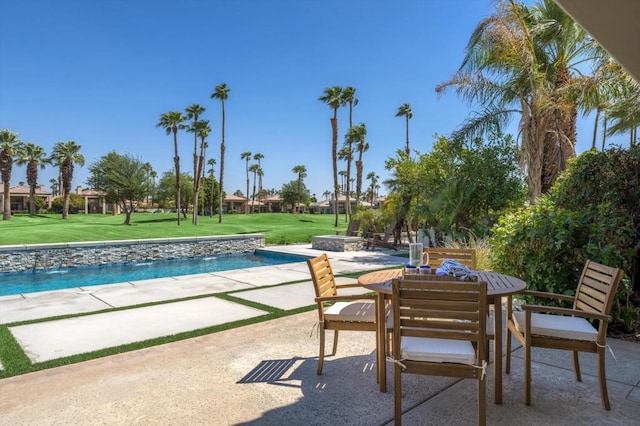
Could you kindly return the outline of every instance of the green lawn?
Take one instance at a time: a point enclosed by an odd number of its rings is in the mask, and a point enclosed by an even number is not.
[[[238,214],[224,215],[222,224],[218,224],[218,218],[200,217],[198,226],[192,225],[190,216],[177,226],[175,214],[134,213],[131,226],[122,225],[125,216],[117,216],[93,214],[87,215],[70,215],[67,220],[62,220],[60,214],[30,216],[26,215],[14,215],[10,221],[0,221],[0,245],[116,240],[261,233],[265,235],[266,244],[281,244],[310,242],[313,235],[335,235],[336,230],[345,231],[347,226],[344,216],[340,217],[339,228],[334,227],[335,216],[331,215],[319,215],[278,213],[243,215]],[[45,362],[32,364],[9,330],[9,326],[18,324],[0,324],[0,361],[4,367],[0,372],[0,378],[8,377],[109,355],[203,335],[315,309],[315,305],[288,311],[267,307],[230,296],[224,293],[220,293],[215,296],[262,309],[268,312],[263,316],[169,336]],[[50,320],[54,318],[44,318],[24,323],[35,323]],[[69,315],[63,318],[95,314],[94,313]],[[111,309],[104,312],[137,307],[130,306],[122,308]],[[210,297],[215,295],[201,295],[192,298]],[[157,302],[168,303],[173,301]]]
[[[124,215],[117,216],[96,214],[82,215],[75,214],[63,221],[60,214],[49,214],[32,216],[16,214],[10,221],[0,221],[0,245],[30,244],[68,242],[119,240],[245,234],[252,233],[264,233],[266,245],[301,243],[310,243],[314,235],[335,235],[335,230],[345,231],[347,226],[344,215],[340,216],[339,228],[334,227],[335,216],[331,215],[291,214],[286,213],[232,214],[223,216],[223,223],[218,223],[218,217],[199,217],[198,225],[192,225],[190,216],[181,221],[181,226],[177,225],[176,213],[133,213],[130,226],[123,225]]]

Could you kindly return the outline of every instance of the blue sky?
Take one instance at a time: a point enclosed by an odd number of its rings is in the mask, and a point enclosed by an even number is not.
[[[160,114],[198,103],[207,108],[203,116],[213,125],[207,158],[216,158],[218,175],[221,121],[220,102],[209,98],[216,85],[225,82],[230,89],[226,110],[225,191],[245,190],[245,161],[240,158],[242,152],[262,153],[263,187],[280,189],[284,183],[296,179],[292,167],[303,164],[309,173],[304,183],[319,199],[332,185],[330,108],[317,100],[327,86],[355,86],[359,103],[354,110],[354,122],[367,124],[369,148],[364,157],[364,174],[374,170],[384,181],[388,176],[383,163],[405,144],[405,120],[394,116],[399,105],[410,103],[414,116],[410,123],[410,148],[428,153],[436,134],[449,134],[472,112],[453,92],[439,99],[433,88],[456,72],[473,27],[493,11],[490,0],[222,0],[142,1],[120,0],[5,0],[0,5],[0,127],[19,133],[21,140],[42,145],[49,154],[56,141],[74,140],[81,145],[87,164],[74,170],[74,185],[85,186],[89,165],[112,150],[137,156],[152,165],[158,175],[173,168],[173,142],[157,124]],[[193,135],[181,132],[179,139],[182,171],[191,170]],[[580,123],[578,153],[590,148],[592,121]],[[348,125],[348,109],[339,111],[340,146]],[[50,167],[40,173],[40,180],[49,188],[48,180],[57,176],[57,171]],[[24,168],[15,167],[11,185],[26,180]]]

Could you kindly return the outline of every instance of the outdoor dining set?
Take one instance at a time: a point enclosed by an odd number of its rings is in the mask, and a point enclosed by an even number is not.
[[[493,340],[494,404],[502,404],[502,351],[503,321],[502,304],[506,301],[506,348],[505,373],[511,373],[511,336],[521,344],[524,354],[524,373],[525,405],[532,405],[531,347],[568,350],[572,353],[576,380],[581,381],[578,352],[595,353],[602,406],[610,410],[606,381],[605,357],[607,328],[616,289],[623,275],[622,270],[590,261],[585,264],[574,296],[558,295],[527,290],[527,284],[521,279],[500,273],[477,270],[475,249],[423,248],[421,244],[411,244],[409,250],[409,263],[407,267],[370,272],[359,277],[358,283],[337,285],[328,256],[324,254],[307,261],[314,284],[319,317],[319,352],[317,374],[322,374],[325,356],[325,331],[333,330],[332,356],[336,354],[339,330],[375,331],[376,337],[377,379],[381,393],[387,391],[386,374],[387,364],[394,367],[394,416],[396,425],[402,422],[402,374],[416,374],[473,379],[477,381],[478,424],[486,424],[486,395],[487,365],[490,361],[489,342]],[[515,310],[513,300],[514,294],[566,302],[566,307],[524,304]],[[340,295],[340,289],[360,286],[372,291],[363,295]]]

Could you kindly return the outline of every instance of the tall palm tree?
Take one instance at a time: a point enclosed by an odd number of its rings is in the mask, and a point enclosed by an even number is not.
[[[213,167],[216,163],[215,159],[212,158],[208,160],[207,164],[211,167],[209,171],[210,173],[211,182],[210,209],[210,215],[208,216],[212,217],[213,215],[214,194],[215,190],[215,186],[214,167]]]
[[[475,138],[504,127],[515,114],[520,117],[521,162],[527,173],[531,202],[548,189],[565,166],[567,159],[575,155],[575,150],[578,91],[575,86],[577,76],[592,63],[601,59],[602,51],[590,37],[551,0],[540,0],[531,8],[511,0],[500,0],[495,13],[479,23],[471,36],[462,65],[452,79],[437,86],[436,91],[440,93],[451,87],[468,102],[480,106],[481,111],[462,125],[453,135],[454,139]]]
[[[369,172],[366,177],[367,179],[371,181],[370,188],[370,200],[371,206],[373,206],[375,195],[375,189],[379,178],[380,177],[375,174],[375,172]]]
[[[296,208],[296,213],[300,212],[299,211],[299,207],[301,203],[301,188],[302,180],[307,176],[306,171],[307,173],[306,167],[303,165],[296,165],[292,170],[293,172],[297,174],[297,194],[298,198]]]
[[[228,98],[228,94],[230,90],[225,83],[223,83],[216,86],[214,92],[211,96],[212,99],[218,99],[221,101],[222,111],[221,137],[220,154],[220,168],[219,191],[219,217],[218,222],[222,224],[222,209],[224,197],[223,194],[224,159],[225,149],[225,102]]]
[[[358,157],[355,162],[356,168],[356,203],[359,203],[362,190],[363,161],[362,160],[364,152],[368,150],[368,143],[366,143],[366,137],[367,131],[365,123],[361,123],[350,128],[347,134],[347,139],[356,144],[356,149],[358,153]]]
[[[187,126],[187,130],[194,133],[193,165],[194,187],[194,195],[195,193],[196,178],[196,174],[198,167],[198,148],[197,144],[198,136],[194,130],[195,125],[198,121],[200,116],[204,113],[205,109],[204,107],[196,103],[194,103],[185,108],[186,119],[192,120],[191,126]]]
[[[204,156],[207,143],[206,140],[211,131],[208,120],[194,122],[192,126],[197,137],[199,137],[201,141],[199,154],[197,155],[196,168],[194,172],[194,205],[192,221],[193,225],[197,225],[198,219],[199,194],[201,183],[201,178],[203,174],[204,164]]]
[[[406,143],[405,152],[410,156],[409,133],[409,121],[413,116],[411,108],[408,103],[404,103],[399,107],[395,116],[398,117],[404,116],[406,121]]]
[[[60,174],[62,177],[62,187],[64,196],[63,205],[62,219],[67,219],[68,215],[72,181],[73,179],[74,163],[83,166],[85,162],[84,156],[80,152],[81,146],[71,139],[70,141],[65,142],[59,141],[54,145],[52,153],[51,160],[54,164],[58,165],[60,169]]]
[[[253,159],[258,162],[257,163],[260,168],[261,172],[261,173],[258,174],[259,179],[258,188],[258,194],[262,194],[263,185],[262,180],[263,173],[262,170],[261,165],[261,161],[264,157],[264,155],[260,153],[257,153],[253,155]]]
[[[157,172],[152,169],[151,170],[149,175],[151,179],[151,189],[150,193],[151,199],[151,207],[154,208],[154,204],[156,187],[156,182]]]
[[[351,86],[346,86],[342,91],[341,97],[343,105],[349,105],[349,131],[353,126],[353,107],[357,105],[359,101],[355,96],[356,89]],[[346,176],[347,182],[351,182],[351,171],[352,155],[348,156],[348,158],[345,158],[347,162]],[[351,213],[350,195],[350,191],[347,191],[346,198],[346,209],[347,217],[350,217]],[[346,143],[349,147],[349,152],[353,153],[352,144],[347,139]]]
[[[180,216],[181,212],[181,184],[180,161],[178,150],[177,134],[179,129],[183,128],[183,124],[186,118],[180,111],[171,111],[161,115],[156,127],[161,127],[165,129],[167,135],[173,134],[174,152],[174,164],[176,180],[176,199],[177,223],[179,226],[181,222]]]
[[[245,214],[249,214],[248,202],[249,198],[249,186],[250,182],[249,177],[249,161],[251,158],[252,153],[247,151],[248,152],[243,152],[241,155],[241,159],[245,159],[246,161],[245,165],[246,179],[246,187],[245,198],[247,201],[246,205],[248,205],[246,209]]]
[[[337,162],[338,127],[337,111],[340,106],[344,105],[344,101],[341,95],[343,89],[339,86],[332,86],[334,87],[325,88],[322,96],[317,99],[327,104],[333,111],[333,116],[330,120],[332,129],[332,153],[333,173],[334,185],[335,207],[335,221],[334,225],[336,228],[339,224],[339,216],[337,203],[339,195],[338,173]]]
[[[57,179],[51,178],[49,181],[51,186],[50,186],[53,198],[54,196],[55,198],[58,194],[58,183]]]
[[[22,145],[22,142],[18,140],[18,134],[6,129],[2,129],[0,132],[0,147],[3,149],[0,152],[0,173],[3,183],[3,220],[11,220],[10,190],[10,182],[14,155],[19,151]]]
[[[261,171],[260,166],[256,163],[257,164],[252,164],[249,168],[249,169],[253,174],[253,181],[252,202],[252,212],[255,212],[255,204],[256,184],[256,180],[257,176]]]
[[[38,169],[43,169],[51,161],[46,155],[44,148],[33,143],[26,143],[19,152],[16,160],[16,164],[21,165],[27,165],[26,174],[27,172],[27,182],[30,188],[29,201],[29,211],[31,215],[36,214],[35,195],[38,179]]]

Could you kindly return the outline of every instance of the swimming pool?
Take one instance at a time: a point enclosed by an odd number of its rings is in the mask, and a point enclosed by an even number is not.
[[[18,272],[0,273],[0,296],[70,288],[92,286],[106,284],[203,273],[216,272],[262,266],[268,266],[305,261],[310,257],[299,255],[285,254],[257,249],[254,253],[231,255],[213,256],[135,263],[45,270]]]

